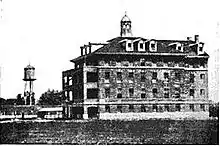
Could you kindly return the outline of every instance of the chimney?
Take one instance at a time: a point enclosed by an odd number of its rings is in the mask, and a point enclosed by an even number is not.
[[[199,41],[199,35],[195,35],[194,39],[195,37],[195,42],[198,43]]]
[[[192,41],[192,37],[187,37],[187,41]]]
[[[81,56],[83,56],[83,48],[84,50],[83,46],[80,47],[81,51]]]
[[[85,51],[85,55],[87,55],[87,47],[88,46],[84,45]]]
[[[91,44],[90,41],[88,47],[89,45],[89,53],[91,53]]]

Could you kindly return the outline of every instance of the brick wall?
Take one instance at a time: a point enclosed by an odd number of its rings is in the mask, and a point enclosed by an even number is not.
[[[105,88],[110,88],[110,99],[117,99],[118,88],[121,88],[122,97],[126,99],[140,99],[141,97],[141,93],[145,93],[147,98],[142,100],[157,98],[155,99],[164,98],[164,89],[166,86],[164,75],[165,72],[169,74],[169,82],[166,84],[169,89],[169,99],[176,99],[176,94],[178,93],[180,94],[180,98],[185,99],[190,99],[189,94],[189,89],[195,89],[194,98],[192,99],[198,100],[203,99],[207,99],[208,96],[207,71],[186,71],[178,69],[137,69],[125,68],[127,69],[109,68],[103,68],[99,70],[99,80],[100,98],[105,98]],[[109,83],[105,82],[105,72],[110,72]],[[122,72],[122,78],[121,82],[118,82],[117,77],[117,72]],[[130,88],[134,88],[134,97],[130,98],[129,93]],[[154,81],[152,81],[152,75],[153,71],[157,73],[157,79]],[[190,74],[194,74],[195,78],[194,79],[194,83],[190,83]],[[128,75],[132,70],[134,74],[134,77],[131,81]],[[145,80],[143,83],[141,80],[141,72],[145,73]],[[153,88],[157,89],[157,93],[154,97],[152,92]],[[177,79],[175,75],[176,73],[180,73],[180,80]],[[204,95],[200,95],[200,89],[204,89]],[[201,74],[205,74],[205,79],[200,79]],[[146,91],[141,91],[143,87]]]

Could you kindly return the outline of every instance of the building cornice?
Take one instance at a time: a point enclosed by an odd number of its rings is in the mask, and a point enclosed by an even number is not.
[[[206,68],[193,68],[177,67],[156,67],[140,66],[85,66],[83,67],[95,68],[106,69],[104,68],[109,69],[170,69],[174,70],[173,69],[185,70],[189,70],[204,71],[208,71],[208,69]]]

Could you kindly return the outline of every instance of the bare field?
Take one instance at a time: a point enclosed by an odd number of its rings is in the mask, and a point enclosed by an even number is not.
[[[9,123],[0,123],[1,135],[1,143],[8,144],[26,144],[24,143],[33,144],[219,144],[219,124],[218,120],[162,120],[158,119],[156,120],[125,121],[115,120],[100,120],[78,121],[61,121],[39,122],[30,122],[32,121],[25,122],[15,123],[17,122]]]

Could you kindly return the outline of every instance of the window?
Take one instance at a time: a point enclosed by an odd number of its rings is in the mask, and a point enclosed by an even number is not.
[[[155,41],[150,41],[149,46],[149,50],[153,52],[157,51],[156,41],[155,43]]]
[[[203,111],[205,111],[205,105],[204,104],[200,104],[200,109]]]
[[[73,92],[71,91],[69,91],[69,100],[72,101],[73,99]]]
[[[175,96],[175,98],[180,98],[180,93],[176,93]]]
[[[118,91],[117,98],[122,98],[122,94],[121,91],[122,93],[122,88],[120,88],[122,87],[118,88]]]
[[[166,71],[164,74],[164,79],[168,79],[169,77],[169,75]]]
[[[66,90],[65,92],[65,97],[69,96],[68,95],[68,92]]]
[[[157,93],[157,89],[155,88],[154,87],[152,91],[154,95],[155,94]]]
[[[140,43],[140,48],[143,49],[143,43]]]
[[[192,104],[188,105],[190,106],[190,110],[193,111],[194,111],[194,105]]]
[[[140,61],[141,66],[145,66],[145,59],[143,58],[141,58]]]
[[[109,105],[105,105],[105,112],[111,113],[110,112],[110,106]]]
[[[142,61],[141,64],[141,66],[145,66],[145,62]]]
[[[141,82],[145,82],[145,73],[143,72],[141,72]]]
[[[122,80],[122,73],[121,72],[117,72],[117,78],[118,80]]]
[[[134,76],[133,72],[129,72],[129,78],[133,78],[133,74]]]
[[[155,49],[155,43],[151,43],[151,48],[154,49]]]
[[[106,98],[109,98],[110,96],[110,88],[106,88],[105,91]]]
[[[132,88],[130,88],[129,91],[129,96],[132,97],[134,93],[134,89]]]
[[[120,93],[118,93],[117,96],[117,98],[122,98],[122,94]]]
[[[194,89],[190,89],[190,96],[194,96]]]
[[[202,52],[203,51],[203,47],[199,47],[199,51]]]
[[[122,113],[122,106],[121,105],[117,105],[117,111]]]
[[[133,46],[131,45],[133,45],[131,40],[127,40],[126,43],[126,51],[134,51],[133,48]]]
[[[164,98],[169,98],[169,93],[164,93]]]
[[[115,66],[116,66],[116,61],[110,61],[110,65]]]
[[[205,79],[205,74],[200,74],[200,79]]]
[[[141,105],[141,112],[146,112],[146,109],[144,105]]]
[[[199,52],[203,52],[203,44],[199,44]]]
[[[177,111],[181,111],[181,107],[180,104],[176,104],[175,108],[176,110]]]
[[[175,75],[176,79],[180,80],[180,73],[175,73]]]
[[[190,74],[190,83],[194,83],[194,74]]]
[[[141,92],[145,92],[145,88],[140,89],[143,91]]]
[[[73,79],[70,75],[69,82],[70,87],[73,83]]]
[[[105,72],[105,79],[109,79],[110,77],[110,72]]]
[[[97,82],[98,80],[98,74],[95,72],[87,72],[87,82]]]
[[[180,88],[174,88],[175,92],[175,98],[180,98]]]
[[[141,98],[146,98],[146,94],[144,93],[142,93],[141,96]]]
[[[157,79],[157,72],[153,72],[152,75],[152,79]]]
[[[164,106],[165,110],[165,111],[169,112],[170,110],[169,109],[169,105],[167,104]]]
[[[69,77],[65,76],[64,79],[64,83],[67,83],[67,78]]]
[[[176,45],[176,50],[181,51],[182,53],[183,49],[182,44],[178,43]]]
[[[134,105],[129,105],[129,111],[132,112],[134,111]]]
[[[98,89],[87,89],[87,98],[90,99],[94,99],[98,98]]]
[[[157,113],[158,109],[156,104],[155,103],[153,106],[153,111],[156,111]]]
[[[200,89],[200,95],[205,95],[205,89]]]

